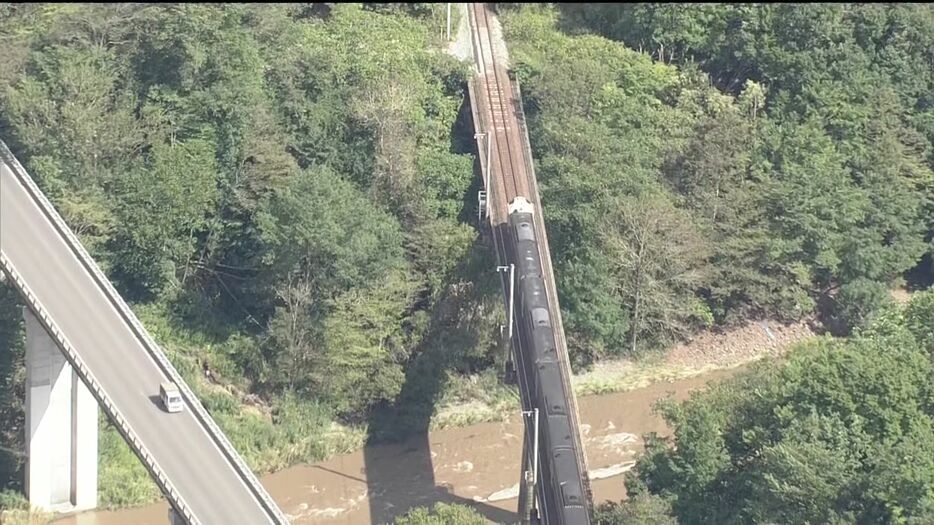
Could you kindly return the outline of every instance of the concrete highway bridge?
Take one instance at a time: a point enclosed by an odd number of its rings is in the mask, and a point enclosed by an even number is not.
[[[165,494],[179,520],[192,524],[266,524],[285,525],[288,521],[166,357],[6,145],[0,142],[0,268],[27,303],[27,366],[26,415],[28,464],[25,489],[32,505],[47,509],[80,510],[97,506],[97,407],[102,407]],[[177,413],[166,413],[159,399],[159,385],[165,381],[174,381],[179,387],[186,409]]]

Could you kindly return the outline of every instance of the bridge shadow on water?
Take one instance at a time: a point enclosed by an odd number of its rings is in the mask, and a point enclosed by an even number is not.
[[[437,484],[429,432],[431,417],[442,393],[448,372],[461,373],[496,366],[497,359],[486,349],[499,348],[497,341],[499,325],[505,317],[499,280],[495,270],[495,257],[489,238],[479,236],[443,284],[437,298],[433,299],[428,328],[406,369],[405,382],[395,404],[375,411],[369,420],[368,446],[364,450],[365,469],[371,524],[388,524],[412,508],[421,506],[430,507],[439,502],[459,504],[471,507],[492,522],[511,524],[517,521],[516,513],[455,495],[448,486]],[[455,153],[470,153],[475,156],[473,181],[464,198],[465,205],[460,221],[477,225],[477,192],[481,187],[469,102],[465,100],[453,130]]]
[[[435,477],[431,443],[428,429],[431,412],[421,407],[393,408],[372,419],[370,440],[382,443],[393,441],[380,447],[367,447],[364,452],[365,470],[370,513],[370,522],[374,524],[388,524],[412,508],[421,506],[430,507],[439,502],[470,506],[494,523],[515,523],[515,514],[487,504],[458,496],[446,486],[438,484]],[[416,364],[419,373],[432,374],[406,381],[418,384],[418,390],[439,388],[442,380],[431,381],[426,386],[425,377],[443,377],[442,373],[435,374],[434,363],[428,363],[432,358],[426,358],[423,364]],[[389,428],[395,436],[387,435],[384,431]],[[387,447],[392,453],[387,454]],[[408,434],[404,439],[402,433]]]
[[[502,308],[501,298],[480,287],[485,285],[476,282],[461,286],[449,286],[436,303],[423,344],[407,368],[405,382],[396,404],[376,411],[369,421],[369,445],[380,443],[381,447],[367,446],[364,452],[365,471],[370,512],[370,522],[374,524],[392,523],[393,519],[418,506],[430,507],[439,502],[460,504],[471,507],[494,523],[516,523],[516,514],[502,509],[453,494],[449,487],[437,484],[429,427],[435,404],[441,396],[448,371],[464,372],[464,366],[496,366],[490,358],[478,355],[480,348],[488,348],[498,327],[490,323],[489,309],[493,306]],[[489,265],[479,257],[488,257],[489,248],[479,242],[472,246],[470,259]],[[490,280],[496,294],[500,292],[494,277]]]

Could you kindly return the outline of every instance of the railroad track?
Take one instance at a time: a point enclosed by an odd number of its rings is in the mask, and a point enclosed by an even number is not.
[[[491,167],[497,176],[491,183],[500,185],[494,190],[500,190],[506,201],[501,203],[501,217],[505,217],[506,207],[516,196],[530,197],[530,175],[524,162],[523,143],[515,108],[512,89],[507,70],[497,58],[493,47],[489,11],[485,3],[470,4],[476,29],[474,34],[478,35],[474,42],[478,45],[478,66],[480,70],[480,83],[479,90],[488,112],[489,121],[484,129],[492,134],[492,143]]]

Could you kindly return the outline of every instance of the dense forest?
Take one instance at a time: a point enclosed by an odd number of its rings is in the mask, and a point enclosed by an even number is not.
[[[864,322],[888,298],[888,290],[908,277],[913,287],[930,283],[934,218],[934,12],[927,5],[780,5],[574,4],[555,7],[500,5],[513,63],[522,84],[560,288],[570,342],[581,360],[663,346],[703,326],[731,324],[758,315],[790,320],[818,313],[834,333],[845,335]]]
[[[695,523],[693,516],[718,516],[714,523],[783,515],[786,522],[905,522],[931,515],[929,468],[900,462],[892,453],[922,455],[930,417],[931,296],[919,293],[904,311],[891,304],[892,287],[925,288],[934,278],[934,10],[928,5],[498,4],[513,66],[522,88],[571,356],[578,370],[606,357],[641,357],[708,328],[726,328],[752,319],[817,320],[842,340],[820,340],[686,405],[665,408],[678,448],[655,439],[630,483],[631,503],[600,509],[600,523]],[[265,472],[359,446],[362,440],[424,429],[438,399],[482,397],[502,387],[496,376],[504,354],[497,332],[504,316],[490,251],[475,221],[478,184],[464,88],[470,69],[443,52],[443,4],[0,4],[0,134],[128,301],[253,468]],[[16,293],[0,285],[0,421],[0,477],[0,507],[16,504],[22,481],[23,328]],[[118,435],[105,425],[101,445],[101,500],[104,505],[138,504],[158,493]],[[474,523],[462,508],[412,512],[405,523]]]

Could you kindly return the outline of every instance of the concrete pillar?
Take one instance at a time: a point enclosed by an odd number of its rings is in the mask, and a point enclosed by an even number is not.
[[[98,407],[96,401],[65,359],[63,354],[31,311],[23,308],[26,327],[26,442],[27,446],[26,493],[31,505],[49,511],[70,511],[91,509],[97,506]]]

